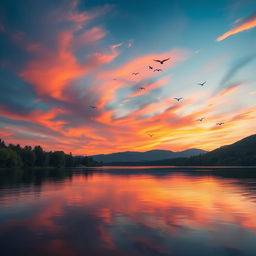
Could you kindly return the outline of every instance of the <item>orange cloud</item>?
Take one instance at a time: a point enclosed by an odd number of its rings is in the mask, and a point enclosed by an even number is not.
[[[76,55],[77,50],[80,50],[90,46],[105,37],[106,33],[101,27],[97,26],[90,29],[86,29],[87,24],[104,12],[106,8],[98,9],[91,12],[79,12],[77,9],[77,1],[70,3],[71,7],[66,14],[64,13],[59,14],[60,10],[54,10],[50,16],[52,23],[62,23],[70,20],[71,25],[65,27],[56,33],[56,37],[51,39],[54,41],[55,47],[50,48],[42,43],[32,42],[23,39],[24,48],[34,54],[32,58],[25,66],[19,75],[23,79],[27,82],[33,85],[39,97],[52,97],[56,99],[63,99],[67,100],[68,98],[64,91],[70,82],[74,80],[85,76],[92,70],[99,66],[112,61],[119,54],[117,50],[111,47],[106,50],[95,50],[88,55],[81,56],[79,60]]]
[[[45,103],[50,111],[32,110],[25,114],[20,114],[4,106],[0,105],[0,115],[7,120],[3,134],[10,142],[35,145],[39,143],[49,150],[63,149],[67,152],[71,151],[75,154],[88,154],[107,153],[126,150],[143,150],[159,149],[182,150],[191,147],[196,147],[210,150],[225,143],[230,143],[250,133],[256,127],[253,123],[255,110],[249,108],[238,96],[235,102],[232,98],[243,84],[234,84],[213,95],[210,94],[212,83],[204,87],[196,87],[198,92],[182,91],[183,101],[177,102],[172,98],[181,95],[172,95],[180,84],[175,84],[173,89],[168,74],[174,66],[188,58],[192,53],[185,49],[173,49],[160,54],[155,52],[136,57],[132,56],[127,60],[121,58],[115,59],[124,51],[129,51],[133,41],[123,42],[111,42],[107,47],[102,44],[108,32],[99,26],[88,24],[93,21],[106,10],[95,10],[88,12],[80,12],[77,8],[78,1],[70,1],[71,5],[62,16],[58,10],[49,15],[50,23],[62,25],[52,37],[50,46],[44,41],[34,41],[26,37],[26,33],[18,32],[13,35],[13,39],[28,55],[28,62],[23,66],[19,74],[22,79],[31,84],[37,101]],[[213,60],[199,71],[199,75],[211,72],[227,58],[224,54]],[[169,57],[171,59],[162,65],[154,60]],[[150,70],[149,66],[163,69],[163,73]],[[226,124],[219,128],[216,123],[221,121]],[[18,128],[11,128],[11,122],[16,122]],[[135,90],[140,87],[146,87],[145,91]],[[201,117],[205,117],[203,122],[195,121]],[[90,105],[96,106],[96,109],[89,109]],[[149,137],[147,133],[153,133],[154,137]],[[137,77],[131,74],[138,71]],[[227,102],[233,103],[228,107]],[[140,97],[141,93],[147,96]]]
[[[148,83],[143,84],[140,86],[138,86],[146,89],[144,90],[143,91],[138,88],[137,87],[136,91],[126,96],[126,98],[131,98],[136,97],[142,94],[142,93],[147,94],[149,94],[151,90],[156,88],[164,86],[169,80],[169,78],[165,77],[160,79],[155,82],[147,84]]]
[[[7,137],[11,136],[12,133],[8,130],[9,129],[5,127],[1,127],[0,136],[0,138],[9,138]]]
[[[144,80],[158,76],[158,72],[152,72],[152,70],[149,70],[148,66],[151,65],[156,68],[160,68],[165,71],[169,69],[174,66],[178,62],[183,61],[189,57],[191,53],[187,50],[183,49],[177,49],[161,54],[151,54],[139,57],[131,60],[125,64],[117,68],[110,71],[101,72],[97,77],[99,83],[107,80],[109,81],[101,83],[101,85],[97,85],[96,89],[99,94],[104,90],[104,94],[98,103],[100,106],[104,106],[108,102],[114,101],[115,96],[115,92],[117,89],[127,87]],[[160,58],[170,57],[170,60],[163,65],[153,61],[153,59]],[[131,74],[138,71],[139,75],[135,76]]]
[[[237,84],[230,86],[227,88],[221,91],[218,95],[222,96],[231,94],[238,90],[243,84],[239,83],[241,84]]]
[[[92,29],[86,30],[82,33],[75,37],[73,37],[73,41],[71,43],[73,47],[73,50],[80,49],[85,47],[89,45],[87,44],[91,44],[96,42],[105,37],[106,33],[101,27],[93,27]]]
[[[22,139],[16,136],[14,130],[8,129],[13,132],[7,136],[8,140],[13,143],[30,144],[34,145],[35,141],[34,136],[39,136],[36,140],[36,144],[40,144],[48,150],[64,150],[68,152],[72,151],[75,154],[97,154],[98,152],[109,153],[117,151],[137,150],[142,151],[161,148],[173,150],[182,150],[192,147],[196,147],[210,150],[222,145],[232,143],[248,134],[255,128],[252,124],[256,119],[255,107],[247,108],[240,107],[240,110],[227,110],[223,107],[231,96],[240,88],[239,83],[217,95],[207,98],[207,92],[203,90],[197,93],[188,95],[179,103],[172,99],[172,95],[168,95],[157,102],[152,102],[142,106],[136,110],[130,111],[126,116],[116,119],[116,109],[107,109],[103,106],[94,111],[90,112],[91,117],[87,117],[86,121],[81,121],[74,124],[69,120],[69,116],[75,119],[82,118],[83,112],[78,113],[78,110],[55,108],[47,112],[39,111],[33,111],[25,116],[12,113],[1,107],[0,115],[16,120],[22,120],[39,125],[40,129],[36,128],[32,125],[21,128],[20,126],[19,131],[27,135],[27,139]],[[167,82],[166,78],[162,78],[156,82],[158,85]],[[201,124],[195,120],[202,117],[207,117]],[[82,108],[88,108],[89,107],[81,102],[76,103]],[[223,126],[217,128],[216,123],[221,121],[225,123]],[[68,115],[63,119],[58,119],[58,115]],[[200,104],[197,103],[203,98],[207,99]],[[151,139],[147,134],[149,133],[155,134]],[[41,135],[46,137],[39,138]]]
[[[218,36],[217,41],[221,41],[227,38],[232,35],[248,30],[252,29],[252,28],[256,27],[256,14],[254,14],[247,20],[240,25],[228,31],[219,37]]]
[[[39,59],[30,61],[25,68],[20,74],[20,77],[34,86],[38,95],[41,96],[49,96],[60,99],[67,98],[63,93],[63,91],[72,79],[76,79],[87,74],[91,70],[100,65],[110,62],[117,56],[117,52],[113,51],[109,53],[95,53],[90,56],[83,63],[79,63],[75,56],[69,49],[70,45],[75,41],[72,32],[68,31],[59,35],[58,42],[58,49],[51,51],[47,49],[40,50],[39,55],[40,55]],[[81,36],[78,40],[78,44],[74,43],[75,46],[81,44]]]
[[[68,52],[63,51],[56,54],[57,55],[45,52],[43,59],[36,61],[32,61],[26,66],[25,70],[20,73],[20,76],[26,81],[34,85],[37,92],[39,96],[51,96],[55,98],[62,98],[63,96],[62,92],[65,87],[70,80],[76,78],[85,74],[89,69],[88,67],[78,64],[75,58]]]

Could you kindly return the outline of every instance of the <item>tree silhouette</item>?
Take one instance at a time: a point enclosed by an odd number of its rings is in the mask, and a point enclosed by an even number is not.
[[[0,139],[0,168],[11,167],[45,167],[47,166],[60,168],[61,167],[93,166],[97,166],[102,165],[91,158],[84,156],[73,156],[72,153],[66,154],[62,151],[47,152],[43,150],[43,149],[40,145],[36,146],[32,149],[32,147],[27,145],[23,148],[18,144],[16,145],[10,143],[7,147],[4,141]]]

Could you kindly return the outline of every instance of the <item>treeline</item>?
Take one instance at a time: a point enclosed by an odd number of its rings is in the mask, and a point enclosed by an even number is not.
[[[256,135],[252,135],[230,145],[224,146],[214,150],[202,155],[188,158],[183,158],[173,159],[162,161],[161,165],[162,164],[175,165],[200,165],[219,166],[223,165],[228,166],[256,166]]]
[[[118,162],[108,163],[104,165],[117,166],[256,166],[256,146],[254,152],[254,153],[243,151],[233,152],[229,151],[224,153],[225,152],[217,151],[218,152],[213,151],[209,153],[203,154],[205,155],[194,156],[186,158],[178,158],[159,160],[155,161],[139,162]]]
[[[186,158],[185,157],[179,158],[167,159],[154,161],[136,162],[117,162],[107,163],[103,165],[110,166],[256,166],[256,152],[252,155],[246,155],[242,156],[238,154],[234,154],[227,156],[222,156],[218,154],[207,154],[199,156],[194,156]]]
[[[124,165],[131,166],[138,165],[142,165],[150,166],[148,165],[157,166],[223,166],[256,166],[256,135],[252,135],[245,138],[230,145],[224,146],[209,152],[205,154],[190,157],[186,158],[177,158],[160,160],[156,161],[140,162],[127,162],[111,163],[107,165]]]
[[[99,166],[102,164],[89,157],[83,156],[72,156],[72,154],[66,154],[62,151],[53,151],[48,152],[43,150],[42,146],[36,146],[33,148],[30,146],[21,147],[18,143],[17,145],[10,144],[7,146],[4,141],[0,139],[0,168],[19,167],[58,167],[56,168],[64,167],[68,167],[91,166]]]
[[[188,158],[179,158],[163,160],[151,162],[147,163],[150,165],[154,165],[165,166],[167,165],[172,166],[255,166],[256,164],[256,154],[252,155],[246,155],[242,156],[237,154],[233,154],[228,156],[222,156],[218,154],[207,155],[207,154],[204,156],[195,156]]]

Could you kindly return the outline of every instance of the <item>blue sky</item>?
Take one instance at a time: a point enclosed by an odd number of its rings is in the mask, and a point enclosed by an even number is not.
[[[0,136],[8,142],[34,145],[41,144],[47,149],[71,151],[77,154],[89,154],[133,150],[167,149],[178,150],[194,147],[210,150],[224,144],[231,143],[255,131],[255,104],[256,90],[255,86],[256,42],[255,0],[237,1],[99,1],[95,0],[87,1],[36,1],[26,0],[24,1],[2,1],[0,8],[0,88],[2,92],[0,98]],[[152,60],[171,58],[162,65]],[[148,69],[149,65],[163,70],[157,73]],[[222,40],[216,40],[227,32],[231,34]],[[204,122],[194,121],[201,117],[205,117]],[[224,122],[223,126],[217,127],[216,122]],[[176,102],[175,97],[182,97],[181,102]],[[207,81],[204,87],[197,83]],[[150,139],[148,133],[155,134]],[[137,77],[131,74],[138,71]],[[93,110],[90,106],[98,107]]]

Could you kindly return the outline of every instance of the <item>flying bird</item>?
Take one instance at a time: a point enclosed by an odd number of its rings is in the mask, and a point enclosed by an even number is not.
[[[197,121],[202,122],[205,118],[206,117],[203,117],[196,120]]]
[[[171,58],[166,58],[168,59],[158,60],[152,59],[155,61],[160,63],[161,64],[165,64],[163,63],[167,61]]]
[[[183,99],[182,97],[178,98],[173,98],[178,101],[179,101]]]
[[[152,71],[153,67],[152,66],[148,66],[150,70],[151,69]]]
[[[92,109],[96,109],[98,107],[94,106],[90,105],[92,106],[88,106]]]
[[[145,90],[145,88],[144,87],[140,87],[139,90]]]
[[[155,72],[158,71],[156,72],[164,71],[161,69],[155,69],[154,72]]]
[[[223,122],[219,122],[215,124],[218,125],[220,126],[224,124]]]
[[[152,138],[154,135],[155,134],[150,134],[149,132],[148,136]]]
[[[206,82],[206,81],[202,83],[198,83],[198,85],[204,86]]]
[[[134,72],[134,73],[131,74],[133,75],[138,75],[139,73],[138,72]]]

